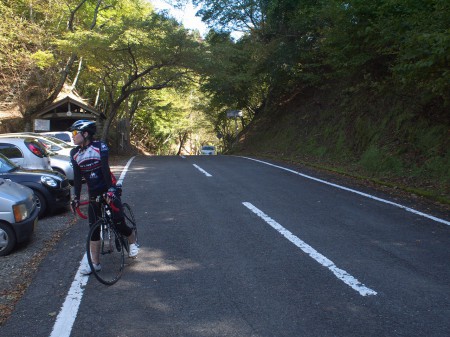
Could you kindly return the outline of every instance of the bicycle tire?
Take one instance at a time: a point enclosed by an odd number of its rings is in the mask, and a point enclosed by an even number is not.
[[[111,226],[103,219],[99,219],[90,229],[86,245],[87,259],[90,267],[97,280],[106,285],[111,285],[117,282],[122,275],[125,263],[124,256],[124,249],[122,236]],[[90,247],[90,242],[96,230],[100,230],[100,260],[101,270],[96,271],[93,265]]]
[[[130,206],[128,203],[123,203],[123,209],[125,220],[126,223],[128,227],[132,228],[135,232],[136,245],[139,246],[137,225],[135,218]]]

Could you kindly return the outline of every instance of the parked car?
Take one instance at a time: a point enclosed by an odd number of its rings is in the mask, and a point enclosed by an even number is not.
[[[47,135],[48,135],[59,139],[67,143],[72,146],[75,146],[74,142],[73,144],[72,133],[68,131],[57,131],[55,132],[44,132],[40,134]]]
[[[62,155],[56,154],[53,152],[47,151],[48,154],[50,158],[51,168],[55,171],[60,173],[66,176],[70,182],[71,183],[73,182],[74,178],[74,173],[71,161],[69,156]]]
[[[0,135],[0,137],[13,137],[22,138],[26,136],[30,136],[37,139],[44,145],[46,149],[61,155],[69,156],[72,148],[74,147],[59,139],[40,133],[26,132],[21,133],[9,133]]]
[[[13,250],[17,243],[28,241],[31,237],[38,220],[38,210],[32,190],[25,186],[9,181],[0,178],[0,256],[4,256],[8,254]]]
[[[34,167],[21,165],[12,158],[4,153],[3,154],[9,159],[15,163],[26,168],[35,169],[52,169],[65,175],[71,183],[74,179],[73,167],[72,167],[69,155],[71,149],[72,148],[68,149],[67,155],[59,154],[52,151],[47,147],[57,146],[61,149],[58,145],[50,140],[44,136],[37,135],[37,137],[35,133],[12,133],[8,134],[0,134],[0,145],[4,139],[12,140],[17,139],[15,140],[32,139],[36,144],[37,142],[45,155],[49,159],[50,167]],[[0,146],[0,154],[1,152],[1,144]]]
[[[55,143],[62,147],[67,148],[73,148],[77,146],[75,145],[69,144],[69,143],[58,138],[50,135],[42,135],[48,138]]]
[[[16,165],[0,154],[0,178],[12,181],[28,187],[33,190],[36,197],[36,203],[39,210],[39,215],[40,219],[46,212],[51,213],[60,208],[68,208],[70,201],[70,185],[68,179],[59,173],[49,170],[30,170],[21,168]]]
[[[46,150],[38,140],[32,137],[26,137],[21,138],[13,137],[5,137],[0,134],[0,153],[9,159],[14,163],[19,166],[30,169],[38,169],[51,170],[50,159]]]
[[[216,154],[216,150],[214,146],[206,145],[201,147],[201,154],[204,155],[214,155]]]
[[[47,149],[60,155],[62,155],[69,156],[71,149],[75,147],[73,146],[72,146],[63,141],[56,138],[50,136],[40,135],[36,137],[45,145]]]

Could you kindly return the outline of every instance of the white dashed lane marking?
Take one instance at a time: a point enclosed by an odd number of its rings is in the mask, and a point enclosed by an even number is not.
[[[351,275],[346,272],[346,271],[339,268],[331,261],[292,233],[249,202],[243,202],[243,205],[257,215],[292,243],[320,264],[328,269],[340,280],[358,292],[361,296],[376,295],[377,292],[367,287]]]

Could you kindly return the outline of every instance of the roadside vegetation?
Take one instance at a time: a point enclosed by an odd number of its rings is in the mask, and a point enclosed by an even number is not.
[[[450,200],[450,55],[450,6],[448,1],[438,0],[319,1],[315,0],[193,0],[203,20],[211,29],[205,37],[187,30],[165,13],[156,13],[147,0],[85,0],[49,1],[5,0],[0,3],[0,106],[17,105],[24,118],[24,128],[28,125],[34,113],[54,100],[65,84],[76,90],[106,116],[102,136],[106,140],[120,118],[130,121],[134,145],[150,153],[161,154],[196,153],[202,144],[214,144],[224,153],[252,153],[320,167],[398,187],[449,204]],[[226,115],[231,110],[239,110],[243,114],[233,119]],[[187,0],[170,0],[174,4],[183,8]],[[241,32],[241,37],[235,40],[231,32]]]
[[[221,109],[226,101],[228,108],[244,110],[240,136],[231,151],[272,157],[314,166],[409,191],[448,204],[450,200],[450,76],[449,68],[450,42],[450,5],[444,1],[400,0],[364,1],[307,1],[285,0],[263,1],[224,1],[229,5],[218,8],[215,1],[197,0],[202,6],[203,18],[227,28],[251,32],[236,42],[230,42],[227,35],[218,33],[209,40],[213,53],[222,66],[205,86],[214,94],[211,102]],[[249,11],[241,11],[244,2]]]

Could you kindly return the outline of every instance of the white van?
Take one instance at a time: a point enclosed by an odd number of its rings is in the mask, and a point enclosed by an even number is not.
[[[216,154],[216,150],[214,146],[208,145],[204,145],[206,146],[202,146],[201,150],[201,154],[204,155],[214,155]]]

